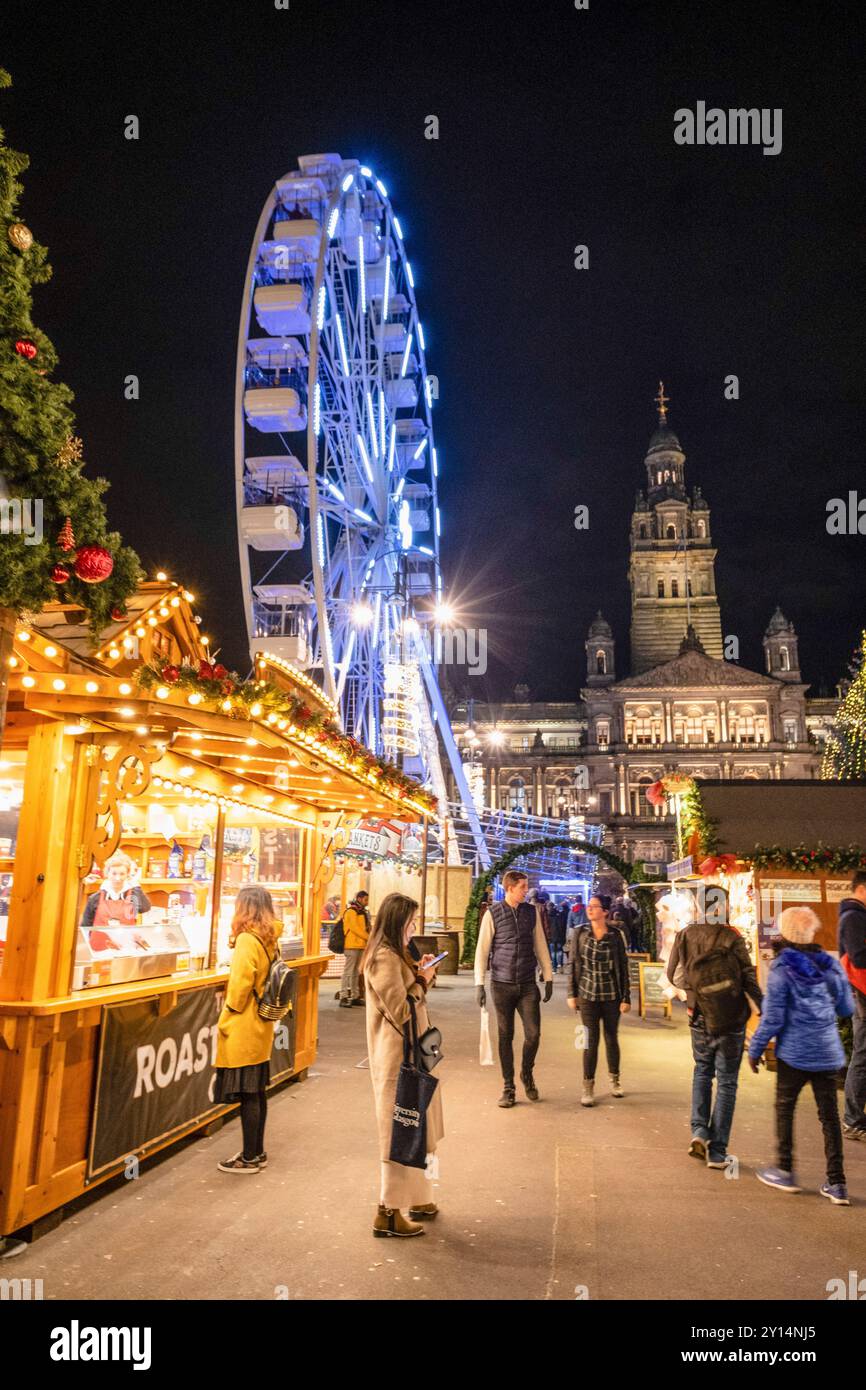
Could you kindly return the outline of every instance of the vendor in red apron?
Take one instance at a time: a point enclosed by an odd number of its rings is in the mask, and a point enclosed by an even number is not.
[[[134,862],[125,853],[119,852],[109,858],[104,865],[105,878],[100,888],[87,899],[81,921],[81,927],[91,928],[90,943],[93,950],[118,949],[121,943],[111,937],[111,928],[136,927],[140,914],[147,912],[152,905],[140,886],[132,884],[131,877],[135,867]]]

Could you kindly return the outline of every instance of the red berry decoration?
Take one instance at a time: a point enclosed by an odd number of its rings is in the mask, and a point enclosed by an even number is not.
[[[229,674],[228,669],[219,662],[212,667],[212,677],[217,680],[225,680]]]
[[[204,680],[212,680],[214,677],[214,668],[210,663],[203,660],[199,662],[198,675],[199,679]]]
[[[162,669],[161,675],[164,681],[170,684],[174,683],[180,678],[180,672],[178,667],[174,665],[169,665]]]
[[[50,578],[55,584],[60,585],[64,584],[70,579],[70,571],[63,565],[57,564],[52,567],[50,574]]]
[[[83,546],[78,552],[75,567],[75,575],[84,583],[100,583],[109,577],[112,572],[114,563],[113,558],[109,551],[99,545]]]
[[[63,551],[68,552],[75,548],[75,541],[70,518],[66,517],[64,524],[59,533],[57,539],[57,544]]]
[[[28,360],[32,361],[37,356],[38,352],[36,344],[30,339],[18,339],[15,344],[15,349],[17,353]]]

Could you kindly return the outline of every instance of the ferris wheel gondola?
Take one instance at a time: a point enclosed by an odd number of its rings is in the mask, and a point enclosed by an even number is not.
[[[429,782],[443,806],[448,801],[436,728],[453,768],[460,797],[477,828],[478,854],[487,862],[486,848],[436,679],[435,630],[444,595],[440,562],[439,465],[431,420],[437,385],[426,369],[426,344],[402,228],[383,183],[369,167],[333,154],[302,157],[298,169],[278,180],[262,209],[251,248],[244,288],[236,363],[235,466],[240,560],[251,654],[269,652],[317,677],[340,709],[344,726],[355,738]]]

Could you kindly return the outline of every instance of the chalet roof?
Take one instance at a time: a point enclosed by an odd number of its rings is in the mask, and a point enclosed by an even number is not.
[[[778,687],[780,683],[773,678],[747,669],[733,662],[709,657],[702,651],[688,649],[676,657],[638,675],[629,676],[615,683],[611,689],[618,691],[647,690],[672,687],[683,688],[706,687],[717,688]]]
[[[838,846],[866,842],[866,783],[796,780],[699,781],[699,787],[702,804],[708,817],[716,823],[719,851],[748,856],[757,844],[792,848],[800,844]]]

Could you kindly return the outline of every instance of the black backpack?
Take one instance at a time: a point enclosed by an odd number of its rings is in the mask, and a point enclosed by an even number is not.
[[[258,1012],[261,1017],[269,1021],[279,1021],[291,1010],[292,972],[288,964],[278,955],[270,962],[261,997],[252,989],[258,1005]]]
[[[328,940],[328,947],[331,952],[337,955],[343,954],[345,947],[345,935],[342,917],[333,923],[330,930]]]
[[[687,980],[694,994],[707,1031],[710,1035],[720,1035],[734,1031],[742,1026],[744,997],[742,967],[732,947],[719,945],[722,933],[726,928],[721,926],[707,951],[687,963]]]

